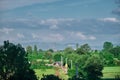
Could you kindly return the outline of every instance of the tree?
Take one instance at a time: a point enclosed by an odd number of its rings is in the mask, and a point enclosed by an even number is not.
[[[79,44],[77,42],[76,45],[76,50],[79,48]]]
[[[80,45],[82,46],[76,50],[77,54],[88,54],[91,49],[89,45],[87,44],[82,44],[84,45]]]
[[[103,68],[103,62],[100,58],[100,57],[96,55],[92,55],[94,56],[89,57],[87,61],[86,60],[85,64],[83,68],[86,73],[86,76],[87,80],[100,80],[100,76],[101,78],[103,76],[102,72]]]
[[[104,60],[104,64],[108,66],[114,65],[114,55],[109,53],[110,52],[106,52],[104,53],[103,54]]]
[[[52,53],[55,51],[52,49],[47,50],[50,51]]]
[[[108,51],[113,48],[113,44],[110,42],[104,42],[103,46],[103,50],[106,51]]]
[[[64,49],[64,50],[66,54],[70,54],[74,52],[74,49],[72,47],[68,47]]]
[[[54,55],[54,61],[61,61],[61,57],[62,55],[58,53]]]
[[[120,55],[120,46],[117,46],[115,47],[111,49],[110,50],[110,54],[111,52],[114,56],[115,57],[119,57]]]
[[[44,56],[45,56],[46,59],[51,59],[52,57],[52,55],[50,51],[47,51]]]
[[[38,54],[37,47],[38,46],[34,45],[34,53],[37,54]]]
[[[14,43],[9,43],[9,41],[4,41],[4,45],[0,46],[0,80],[37,80],[37,78],[34,71],[31,69],[30,68],[30,63],[28,62],[27,55],[24,49],[20,44],[16,45],[12,44]]]
[[[27,46],[26,49],[27,53],[32,54],[32,47],[31,46]]]

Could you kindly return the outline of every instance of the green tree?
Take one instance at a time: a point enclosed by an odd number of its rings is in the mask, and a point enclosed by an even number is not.
[[[46,51],[44,55],[45,60],[46,59],[49,59],[49,62],[52,63],[53,58],[52,60],[53,56],[52,53],[50,51]]]
[[[76,50],[79,48],[79,44],[77,42],[76,45]]]
[[[79,54],[88,54],[89,53],[91,49],[89,45],[87,44],[82,44],[84,45],[80,45],[82,46],[76,50],[76,53]]]
[[[37,54],[38,54],[37,47],[37,45],[34,45],[34,53]]]
[[[120,46],[117,46],[115,47],[111,49],[110,50],[110,54],[111,52],[114,56],[114,57],[118,58],[120,55]]]
[[[68,74],[72,79],[69,80],[77,80],[75,79],[80,80],[82,80],[84,76],[83,65],[84,67],[85,63],[90,56],[88,55],[81,55],[77,54],[73,53],[75,54],[71,54],[68,56],[68,60],[69,59],[73,61],[73,68],[68,70]],[[76,74],[75,76],[76,70],[76,63],[78,66],[78,76],[79,77],[75,78]],[[80,79],[77,79],[78,78]]]
[[[29,54],[32,54],[32,47],[31,46],[27,46],[26,48],[26,52]]]
[[[55,51],[52,49],[47,50],[52,53]]]
[[[12,44],[14,43],[9,43],[9,41],[4,41],[4,45],[0,46],[0,80],[37,80],[35,73],[31,68],[30,70],[30,63],[28,62],[27,55],[24,49],[20,44],[16,45]]]
[[[113,44],[110,42],[104,42],[103,46],[103,50],[106,51],[108,51],[113,48]]]
[[[58,53],[54,55],[54,61],[61,61],[61,58],[62,54]]]
[[[103,53],[104,60],[104,64],[108,66],[113,66],[114,64],[114,55],[109,53],[110,52],[107,52]]]
[[[98,55],[94,55],[90,57],[89,57],[85,63],[84,67],[83,68],[86,73],[85,75],[87,80],[101,80],[99,79],[103,76],[102,72],[103,68],[103,62]]]
[[[74,52],[74,49],[72,47],[68,47],[64,49],[65,54],[70,54]]]

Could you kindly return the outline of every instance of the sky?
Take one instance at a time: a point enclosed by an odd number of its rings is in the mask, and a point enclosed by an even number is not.
[[[102,49],[103,43],[106,41],[111,42],[115,45],[120,45],[120,16],[113,13],[111,12],[116,12],[120,11],[119,7],[118,9],[118,4],[115,3],[115,0],[0,0],[0,45],[2,45],[4,40],[9,40],[9,41],[17,44],[18,43],[22,44],[25,47],[29,45],[34,46],[32,45],[36,45],[41,49],[49,49],[51,48],[55,50],[62,49],[66,47],[71,47],[75,48],[76,42],[80,45],[82,45],[86,43],[90,45],[92,49]]]

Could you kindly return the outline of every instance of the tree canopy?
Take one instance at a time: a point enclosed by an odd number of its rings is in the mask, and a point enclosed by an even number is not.
[[[12,43],[9,43],[9,41],[4,41],[4,45],[0,46],[0,80],[37,80],[37,78],[34,71],[31,69],[30,70],[30,65],[27,58],[27,55],[23,47],[19,44],[16,45]]]

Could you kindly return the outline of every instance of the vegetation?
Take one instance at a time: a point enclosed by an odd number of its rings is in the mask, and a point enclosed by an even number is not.
[[[31,69],[30,70],[30,65],[28,59],[27,60],[27,55],[24,49],[20,44],[16,45],[12,44],[14,43],[9,43],[9,41],[4,41],[4,45],[2,46],[0,46],[0,80],[37,80],[37,78],[34,71]]]
[[[68,47],[63,50],[59,51],[54,51],[53,49],[43,50],[38,48],[36,44],[35,46],[34,44],[33,49],[30,45],[26,47],[26,52],[22,47],[20,44],[16,45],[12,44],[14,43],[9,43],[9,41],[5,41],[3,46],[0,46],[0,79],[3,80],[24,80],[37,80],[37,76],[38,78],[42,80],[51,80],[49,79],[55,80],[59,80],[63,79],[67,80],[97,80],[109,78],[115,78],[115,76],[118,80],[120,76],[119,68],[120,64],[120,47],[119,45],[115,46],[110,42],[104,42],[102,50],[92,50],[89,44],[84,44],[80,46],[79,45],[77,42],[75,51],[72,47]],[[66,74],[65,70],[68,69],[67,73]],[[59,63],[58,64],[58,65],[55,64]],[[36,71],[36,75],[35,73]]]

